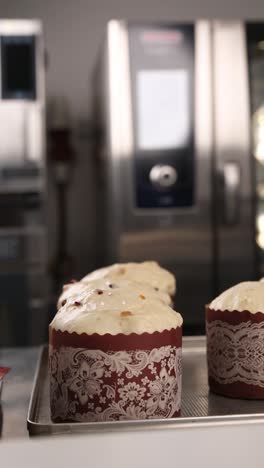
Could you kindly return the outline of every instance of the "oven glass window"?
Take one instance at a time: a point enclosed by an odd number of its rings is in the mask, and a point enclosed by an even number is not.
[[[5,99],[35,99],[35,39],[31,36],[3,36],[1,40],[1,51],[2,73],[2,97]]]

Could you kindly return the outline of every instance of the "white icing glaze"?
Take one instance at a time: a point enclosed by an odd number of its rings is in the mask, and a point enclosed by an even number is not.
[[[126,263],[116,264],[99,269],[85,276],[81,281],[86,282],[101,278],[108,278],[114,281],[114,280],[122,278],[128,280],[141,282],[149,284],[154,287],[156,287],[172,296],[175,295],[176,289],[176,281],[174,276],[168,271],[163,268],[155,261],[147,261],[140,263]]]
[[[113,335],[120,333],[126,334],[135,333],[141,334],[145,332],[151,333],[168,329],[175,328],[182,325],[182,319],[181,315],[170,308],[162,299],[162,294],[155,291],[150,285],[127,281],[112,282],[115,287],[109,287],[109,280],[99,280],[88,283],[85,287],[78,288],[76,284],[74,294],[68,296],[67,301],[59,310],[50,325],[57,330],[72,332],[90,334],[95,333],[102,334],[109,333]]]
[[[57,303],[58,310],[62,305],[64,301],[73,298],[77,298],[74,300],[79,300],[78,297],[88,294],[95,289],[107,289],[108,295],[112,296],[112,288],[108,285],[112,285],[113,287],[124,288],[126,292],[134,292],[139,295],[140,294],[144,294],[149,297],[153,299],[161,300],[165,305],[171,305],[171,297],[166,293],[159,290],[158,291],[153,287],[146,283],[140,283],[137,281],[130,281],[125,279],[117,278],[114,280],[110,280],[110,278],[102,278],[85,282],[81,281],[66,285],[65,289],[60,296]],[[123,297],[123,304],[124,306],[126,297]]]
[[[242,311],[246,310],[252,313],[262,312],[264,313],[264,281],[253,281],[251,282],[243,282],[236,285],[227,290],[211,302],[212,303],[208,306],[212,309],[217,310],[227,310],[231,312],[232,310]]]
[[[74,282],[76,283],[70,283],[65,285],[61,294],[57,302],[57,309],[59,309],[62,305],[62,304],[66,299],[66,301],[70,298],[75,296],[87,290],[87,285],[84,283],[78,282]]]

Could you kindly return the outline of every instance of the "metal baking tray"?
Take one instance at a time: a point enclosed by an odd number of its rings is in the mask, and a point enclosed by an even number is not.
[[[78,423],[52,423],[50,418],[49,399],[48,354],[48,346],[44,346],[41,352],[35,376],[28,414],[27,425],[30,435],[54,435],[70,433],[80,433],[108,431],[141,430],[147,430],[164,427],[172,428],[230,424],[245,422],[264,421],[264,401],[258,400],[247,400],[233,399],[215,395],[209,392],[207,380],[206,349],[206,342],[205,337],[188,337],[183,339],[183,380],[181,418],[151,420]]]

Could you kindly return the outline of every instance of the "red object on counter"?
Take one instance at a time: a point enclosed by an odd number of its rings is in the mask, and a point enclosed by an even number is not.
[[[8,372],[9,372],[10,368],[6,367],[0,367],[0,382],[4,377]]]

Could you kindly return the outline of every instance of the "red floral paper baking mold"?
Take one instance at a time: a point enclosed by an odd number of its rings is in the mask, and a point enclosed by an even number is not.
[[[138,335],[133,333],[129,335],[91,335],[62,332],[51,330],[50,339],[50,386],[51,414],[52,420],[56,422],[67,421],[104,421],[134,419],[147,419],[176,417],[180,415],[181,389],[181,327],[174,330]]]
[[[213,310],[208,307],[206,310],[207,354],[209,385],[211,390],[222,395],[238,398],[260,399],[264,399],[264,314],[260,313],[253,314],[248,311],[229,311]]]

